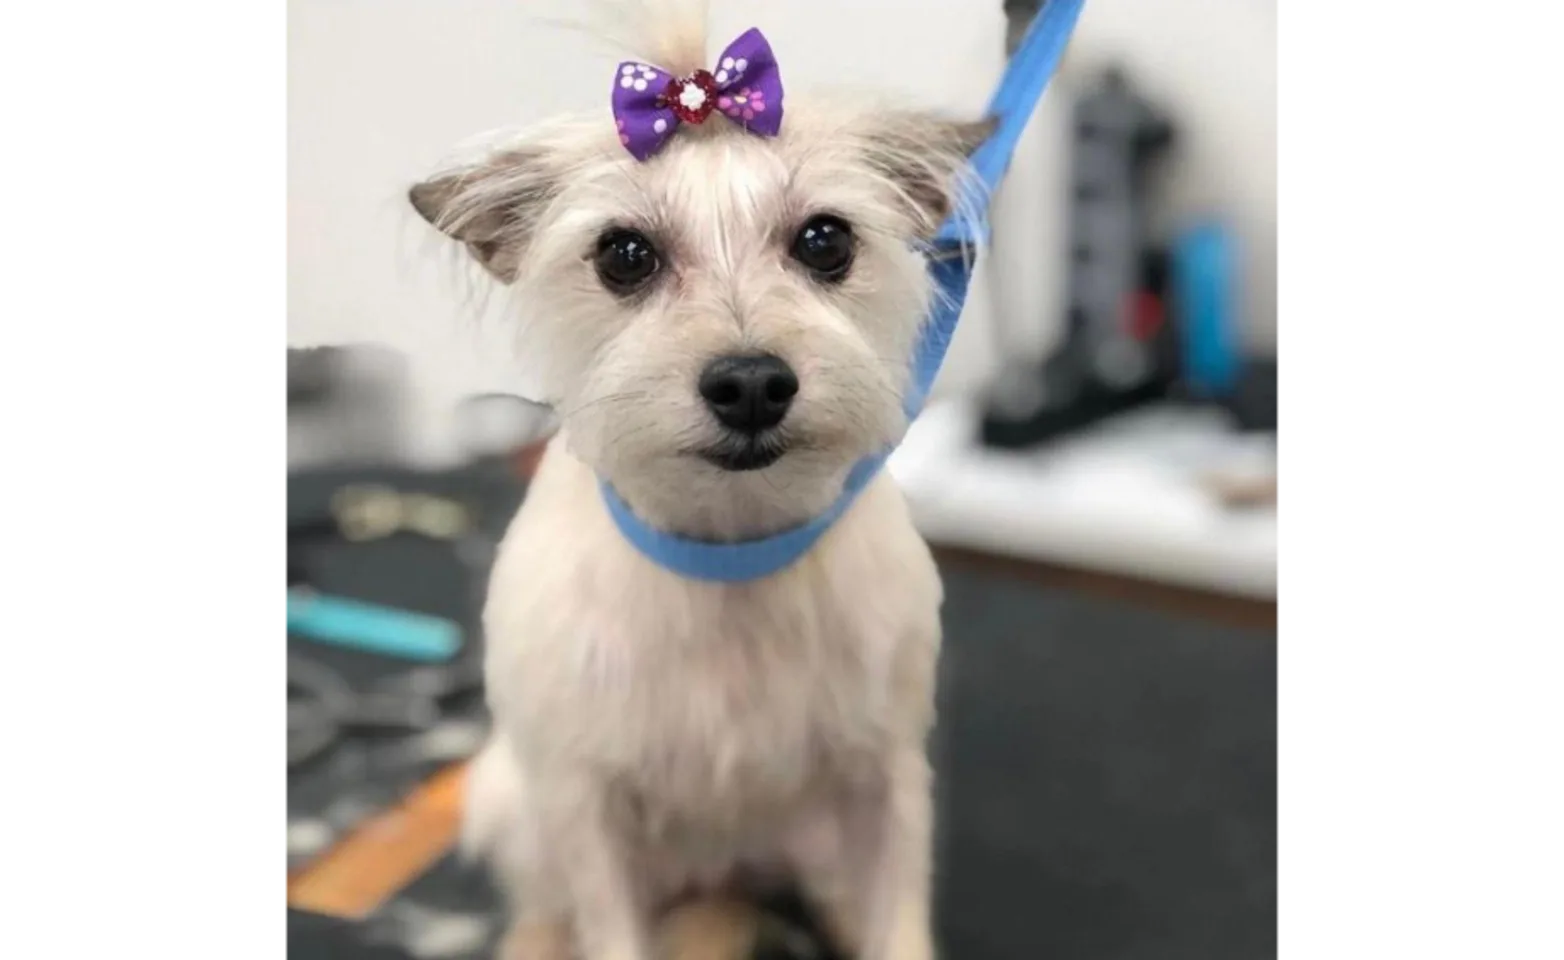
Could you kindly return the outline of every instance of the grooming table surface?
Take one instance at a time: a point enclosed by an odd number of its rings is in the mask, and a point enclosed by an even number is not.
[[[1277,579],[1277,526],[1275,509],[1234,510],[1223,506],[1200,479],[1207,472],[1232,472],[1242,476],[1274,475],[1274,441],[1263,437],[1244,437],[1228,431],[1214,412],[1157,406],[1135,411],[1035,450],[1009,451],[987,449],[977,442],[977,414],[967,403],[952,401],[929,406],[889,462],[889,468],[907,494],[919,529],[933,542],[1260,599],[1275,600]]]
[[[1077,960],[1255,960],[1276,955],[1276,649],[1274,632],[1220,625],[947,566],[937,763],[941,781],[940,924],[948,956],[972,960],[1047,957]]]
[[[946,635],[935,758],[939,771],[938,923],[945,956],[967,960],[1057,957],[1085,960],[1254,960],[1275,956],[1276,650],[1275,626],[1233,626],[1001,574],[961,558],[944,559]],[[358,928],[362,938],[452,960],[485,960],[497,930],[494,895],[480,875],[448,856],[402,880],[399,891],[373,907]],[[431,596],[435,580],[457,590],[460,578],[432,577],[406,542],[354,547],[378,554],[371,599],[389,600],[404,592],[432,612],[461,610],[464,598]],[[484,477],[455,474],[437,478],[440,492],[467,490],[484,502],[503,503],[507,494]],[[360,478],[338,474],[290,478],[290,498],[301,507],[329,496],[330,483]],[[352,578],[340,591],[361,583],[366,565],[327,562],[321,576]],[[376,473],[405,489],[427,482],[419,476]],[[305,957],[312,925],[299,924],[298,955]],[[448,839],[449,821],[441,813],[429,828]],[[450,804],[443,788],[427,791],[440,811]],[[313,794],[318,785],[300,782],[289,792]]]

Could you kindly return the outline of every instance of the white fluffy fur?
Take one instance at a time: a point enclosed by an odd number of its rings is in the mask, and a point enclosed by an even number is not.
[[[689,582],[650,564],[625,542],[603,511],[591,471],[557,441],[547,455],[497,561],[485,623],[491,645],[486,674],[499,731],[474,768],[466,838],[470,847],[492,856],[526,923],[574,917],[589,957],[640,957],[650,913],[691,885],[715,892],[739,865],[760,874],[795,874],[855,943],[872,931],[914,938],[891,952],[868,951],[864,956],[925,957],[929,814],[922,738],[932,719],[931,695],[938,642],[939,582],[927,548],[912,529],[899,491],[883,477],[799,564],[765,581],[738,587]]]
[[[934,564],[890,478],[882,475],[800,563],[760,582],[726,586],[680,579],[633,551],[607,517],[596,482],[604,476],[648,522],[690,536],[729,539],[773,532],[811,517],[833,501],[851,464],[900,437],[909,358],[933,293],[918,246],[961,194],[956,186],[971,128],[879,104],[811,100],[789,86],[783,135],[772,141],[742,133],[719,117],[680,132],[651,163],[633,163],[604,115],[557,122],[412,192],[416,207],[516,290],[518,347],[548,360],[547,390],[563,424],[498,555],[485,617],[494,737],[473,768],[464,842],[494,863],[517,911],[508,949],[516,960],[583,954],[589,960],[642,960],[653,955],[659,918],[682,894],[777,876],[799,881],[849,950],[869,960],[924,960],[932,955],[928,909],[930,818],[925,738],[931,723],[941,592]],[[694,454],[720,436],[694,385],[710,359],[739,352],[773,352],[795,368],[802,387],[782,427],[790,451],[764,470],[725,472]],[[666,266],[645,294],[624,300],[605,291],[590,263],[597,237],[609,226],[635,227],[657,241]],[[838,288],[816,282],[787,257],[792,235],[807,217],[827,211],[851,222],[860,246],[851,274]],[[683,70],[707,55],[693,17],[670,18],[650,38],[649,60]]]

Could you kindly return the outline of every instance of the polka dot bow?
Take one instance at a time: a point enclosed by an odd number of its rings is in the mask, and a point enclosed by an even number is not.
[[[687,77],[674,77],[664,71],[642,63],[628,62],[618,66],[611,101],[621,142],[638,161],[644,161],[659,151],[680,123],[701,124],[714,112],[720,113],[754,133],[773,138],[781,128],[783,91],[778,68],[769,44],[759,30],[750,28],[723,51],[714,71],[698,70]]]

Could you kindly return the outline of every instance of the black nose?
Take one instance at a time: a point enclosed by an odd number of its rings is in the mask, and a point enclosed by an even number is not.
[[[776,356],[722,356],[710,363],[701,374],[698,390],[718,420],[733,430],[753,434],[778,425],[784,418],[799,385],[796,375],[788,365]]]

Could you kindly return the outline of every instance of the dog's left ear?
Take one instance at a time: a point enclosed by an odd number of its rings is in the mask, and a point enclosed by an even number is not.
[[[891,111],[880,114],[864,131],[867,162],[894,185],[906,203],[920,237],[931,238],[972,186],[967,176],[969,156],[996,130],[998,119],[988,117],[974,121],[954,120],[923,112]]]
[[[544,149],[517,148],[496,153],[475,166],[441,175],[415,185],[409,191],[409,201],[422,217],[441,232],[465,244],[472,256],[492,275],[507,285],[515,281],[539,214],[556,195],[562,182]]]

